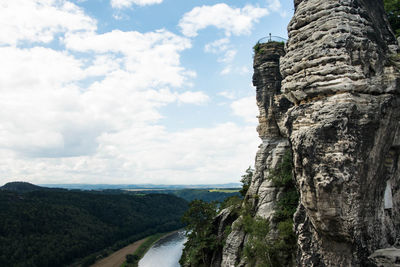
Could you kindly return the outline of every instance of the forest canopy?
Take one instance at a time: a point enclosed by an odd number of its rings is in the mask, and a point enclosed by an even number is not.
[[[384,5],[388,18],[390,24],[397,37],[399,37],[400,35],[400,0],[384,0]]]
[[[87,192],[60,190],[41,190],[23,193],[7,191],[0,191],[0,257],[0,266],[64,266],[88,255],[125,241],[131,242],[157,232],[164,232],[174,230],[183,226],[180,219],[187,207],[187,201],[172,195],[155,194],[138,196],[123,194],[105,194],[98,192]]]

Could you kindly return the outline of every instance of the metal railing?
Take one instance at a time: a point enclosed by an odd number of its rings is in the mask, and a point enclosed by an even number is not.
[[[270,32],[269,36],[261,38],[257,43],[261,43],[276,42],[282,42],[286,43],[287,41],[287,39],[277,36],[272,36]]]

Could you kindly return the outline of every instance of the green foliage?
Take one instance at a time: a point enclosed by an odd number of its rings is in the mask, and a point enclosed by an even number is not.
[[[270,176],[269,174],[268,179],[272,180],[273,184],[278,187],[290,187],[294,186],[293,182],[292,171],[292,164],[291,160],[292,156],[290,150],[287,150],[284,155],[282,159],[282,162],[276,166],[276,168],[270,171]]]
[[[242,215],[243,221],[243,229],[250,234],[248,241],[244,249],[244,255],[251,266],[267,266],[276,267],[289,265],[293,260],[293,256],[296,249],[296,237],[293,231],[293,217],[298,204],[299,197],[292,175],[292,167],[290,150],[285,152],[280,164],[273,170],[271,170],[268,178],[272,181],[275,186],[283,188],[283,191],[277,203],[272,220],[277,225],[277,235],[272,239],[267,239],[269,230],[268,221],[260,218],[255,218],[250,212],[251,210],[245,205],[244,211]]]
[[[88,267],[94,264],[96,260],[96,255],[92,254],[94,255],[91,255],[85,258],[82,262],[81,267]]]
[[[198,200],[202,200],[208,202],[212,202],[214,201],[221,202],[225,199],[232,196],[237,196],[239,195],[238,190],[224,192],[220,190],[218,191],[211,191],[208,189],[184,189],[180,190],[174,190],[173,194],[186,200],[189,202],[197,199]]]
[[[266,52],[265,48],[264,50],[264,44],[266,43],[261,43],[257,42],[253,47],[253,50],[254,56],[259,55],[265,54]],[[284,45],[284,43],[282,40],[281,42],[275,41],[270,41],[267,43],[278,43]]]
[[[129,254],[127,255],[126,256],[126,263],[131,264],[137,263],[139,261],[139,257],[137,255]]]
[[[277,203],[277,207],[276,207],[273,220],[277,222],[284,221],[287,219],[292,218],[297,208],[298,203],[299,199],[299,195],[296,189],[294,186],[288,189],[291,189],[283,193],[281,197]]]
[[[171,195],[148,195],[139,197],[122,194],[105,194],[90,192],[53,191],[39,191],[22,193],[0,191],[0,266],[64,266],[84,257],[82,264],[89,266],[100,253],[104,255],[110,252],[104,250],[111,246],[115,250],[153,233],[170,231],[182,227],[180,220],[181,216],[187,208],[187,204],[184,200]]]
[[[216,214],[216,203],[212,202],[213,203],[209,203],[199,200],[195,200],[189,203],[189,209],[183,214],[182,221],[187,224],[186,228],[188,231],[192,231],[201,232],[207,230],[207,224],[209,224],[209,221],[213,219]]]
[[[247,200],[243,204],[243,200],[237,196],[228,198],[220,205],[220,209],[229,208],[234,218],[240,217],[240,223],[234,224],[248,234],[247,242],[243,249],[243,255],[250,266],[262,266],[277,267],[290,265],[293,261],[293,257],[296,249],[296,239],[293,229],[293,216],[298,204],[298,195],[292,175],[292,160],[290,151],[286,151],[281,162],[274,170],[270,170],[269,178],[275,186],[282,188],[282,192],[277,203],[272,223],[274,226],[274,234],[270,234],[271,228],[270,222],[263,218],[255,216],[254,210]],[[215,235],[217,231],[212,223],[216,214],[216,206],[211,205],[201,201],[197,201],[190,204],[190,208],[184,217],[187,224],[188,236],[180,263],[184,266],[210,266],[210,256],[213,252],[221,248],[225,239],[233,229],[230,225],[224,229],[224,239],[219,241]],[[254,170],[249,167],[246,171],[246,174],[242,176],[243,189],[240,191],[243,197],[246,193],[250,185]]]
[[[253,46],[253,51],[254,55],[258,55],[256,54],[261,53],[261,45],[258,41],[256,44],[256,45]]]
[[[212,226],[213,218],[216,216],[217,206],[215,202],[209,203],[199,200],[194,200],[189,204],[189,208],[182,217],[182,221],[187,224],[186,228],[188,240],[185,244],[182,256],[180,260],[181,265],[189,264],[191,266],[209,266],[211,261],[207,255],[212,254],[213,250],[217,248],[218,244],[217,237],[214,232],[213,225]]]
[[[245,174],[240,177],[242,177],[241,181],[242,185],[242,189],[239,191],[242,196],[245,196],[249,188],[253,177],[254,171],[255,170],[250,167],[252,166],[249,166],[247,170],[244,172],[246,172]]]
[[[388,19],[391,26],[396,35],[396,37],[400,36],[400,0],[384,0],[384,4],[385,10],[387,14]]]
[[[242,198],[241,198],[238,196],[234,196],[227,198],[220,204],[220,208],[221,210],[226,208],[230,207],[237,210],[240,209],[240,206],[242,202]]]
[[[252,266],[271,266],[270,253],[270,247],[271,245],[267,237],[270,230],[268,220],[260,217],[255,218],[251,217],[247,217],[244,221],[245,230],[249,235],[248,241],[244,248],[243,253],[248,263]]]
[[[189,202],[196,199],[201,200],[208,202],[216,201],[221,202],[225,199],[232,196],[236,196],[240,195],[237,189],[224,190],[196,189],[174,189],[172,190],[162,190],[140,191],[123,191],[124,193],[133,195],[137,195],[158,194],[171,194],[184,199]],[[122,191],[117,190],[120,192]]]

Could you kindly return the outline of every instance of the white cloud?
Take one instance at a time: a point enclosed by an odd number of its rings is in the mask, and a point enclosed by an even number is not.
[[[220,3],[212,6],[206,6],[196,7],[189,12],[185,14],[179,23],[182,33],[186,36],[193,37],[197,36],[199,30],[212,26],[216,27],[225,31],[226,36],[235,35],[241,35],[250,33],[254,23],[255,23],[262,17],[268,15],[268,9],[256,7],[251,5],[247,5],[242,8],[233,8],[224,3]]]
[[[128,20],[129,18],[130,17],[126,14],[125,14],[118,10],[119,11],[114,12],[113,17],[116,20]]]
[[[111,0],[111,5],[113,8],[117,8],[119,9],[124,8],[128,8],[132,6],[133,5],[143,6],[148,5],[159,4],[163,2],[163,0]]]
[[[230,42],[229,38],[222,38],[210,43],[209,43],[205,45],[204,50],[206,52],[217,54],[227,50],[229,48],[229,44]]]
[[[0,36],[0,45],[3,44],[15,45],[22,41],[48,43],[54,39],[55,34],[62,32],[91,31],[96,30],[96,20],[88,16],[77,6],[69,1],[55,0],[2,0],[0,4],[0,23],[1,27]]]
[[[254,125],[239,126],[233,123],[218,124],[213,127],[191,129],[174,132],[162,126],[163,110],[166,106],[179,104],[202,105],[210,100],[206,93],[188,89],[196,73],[182,66],[180,55],[182,51],[191,47],[190,39],[162,30],[144,33],[134,31],[126,32],[116,30],[100,34],[96,33],[96,21],[85,14],[81,9],[67,1],[45,0],[1,2],[0,19],[4,31],[0,33],[0,92],[2,96],[0,100],[0,182],[11,180],[25,180],[37,183],[208,183],[238,181],[244,170],[252,163],[258,140]],[[60,35],[58,50],[38,46],[53,39]],[[18,14],[15,3],[19,3],[22,12],[26,17],[11,18],[11,13]],[[17,46],[20,42],[26,44],[29,48]],[[233,111],[238,104],[232,104]]]
[[[283,10],[284,11],[281,11],[280,15],[282,16],[280,17],[286,18],[288,16],[289,12],[287,10]]]
[[[269,9],[275,12],[279,11],[281,8],[281,4],[279,0],[267,0],[268,6]]]
[[[280,16],[284,18],[287,17],[288,13],[288,11],[286,10],[282,10],[282,6],[280,2],[280,0],[267,0],[268,5],[268,9],[274,12],[278,12],[280,15]]]
[[[229,63],[233,61],[237,53],[237,50],[231,49],[225,52],[224,56],[218,59],[220,62]]]
[[[229,65],[225,67],[220,73],[222,75],[227,75],[231,73],[232,71],[232,66]]]
[[[29,49],[19,49],[12,47],[0,47],[0,56],[3,60],[0,64],[0,91],[9,89],[16,93],[20,93],[31,92],[36,89],[45,90],[45,88],[55,87],[84,78],[82,67],[82,62],[63,52],[58,52],[48,48],[36,47]]]
[[[232,102],[231,107],[232,110],[234,115],[238,116],[245,120],[247,122],[252,123],[256,123],[257,121],[258,110],[256,105],[256,101],[254,96],[249,96],[251,97],[245,97]]]
[[[188,91],[178,95],[178,100],[183,103],[191,104],[195,104],[200,105],[198,104],[203,104],[209,101],[209,97],[203,92],[192,92]]]
[[[232,99],[231,100],[236,98],[236,96],[234,92],[228,91],[221,91],[223,92],[219,92],[218,95],[222,96],[228,99]]]
[[[242,75],[250,73],[250,69],[246,66],[243,66],[239,68],[240,75],[241,73]]]
[[[246,66],[236,67],[232,65],[234,64],[228,64],[228,65],[224,67],[222,71],[219,73],[222,75],[234,74],[241,75],[246,75],[250,73],[250,69]],[[229,63],[232,61],[226,61]]]
[[[229,38],[222,38],[210,43],[206,44],[204,48],[205,53],[206,52],[211,53],[219,55],[217,61],[223,63],[229,64],[233,62],[237,53],[237,50],[231,47]],[[229,74],[232,67],[230,66],[225,66],[223,71],[220,73],[225,74]]]
[[[9,179],[20,177],[36,183],[44,182],[63,183],[81,182],[104,183],[145,183],[150,182],[164,184],[178,184],[223,183],[227,182],[238,181],[244,170],[251,164],[259,142],[253,126],[240,127],[232,123],[225,123],[212,128],[200,128],[171,133],[161,126],[153,126],[135,127],[118,132],[105,134],[98,138],[99,146],[96,155],[67,158],[33,158],[28,161],[20,157],[16,157],[0,149],[0,154],[3,159],[0,163],[0,176],[4,177],[5,173]]]
[[[169,85],[178,87],[182,85],[186,78],[194,76],[193,72],[189,72],[180,66],[180,56],[179,52],[191,47],[190,40],[179,36],[165,30],[159,30],[154,32],[142,33],[134,31],[126,32],[115,30],[102,34],[97,34],[88,32],[73,34],[67,34],[64,40],[65,44],[68,49],[76,51],[102,54],[109,53],[115,56],[122,56],[123,72],[115,73],[114,77],[119,76],[119,79],[123,79],[127,82],[131,81],[135,86],[144,88],[165,85]]]

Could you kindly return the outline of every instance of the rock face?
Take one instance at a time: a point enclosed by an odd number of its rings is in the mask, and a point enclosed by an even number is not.
[[[275,229],[272,220],[273,210],[279,197],[281,189],[273,185],[271,181],[267,179],[270,170],[280,163],[285,152],[289,148],[289,144],[284,126],[284,119],[286,112],[292,105],[281,93],[281,82],[282,78],[280,74],[279,67],[280,57],[284,55],[284,48],[283,43],[271,42],[270,43],[260,44],[255,52],[254,63],[254,70],[253,83],[257,91],[256,98],[260,114],[258,118],[259,122],[257,130],[262,141],[256,156],[255,167],[255,172],[244,202],[251,204],[252,212],[256,215],[271,221],[271,228]],[[244,266],[245,262],[241,257],[243,248],[247,238],[246,234],[241,227],[240,218],[232,224],[232,231],[229,235],[223,250],[222,262],[221,266]]]
[[[396,52],[397,42],[390,29],[384,14],[383,4],[379,1],[369,0],[343,0],[339,1],[329,0],[325,1],[319,0],[295,0],[296,11],[288,27],[289,35],[286,58],[281,64],[281,71],[285,77],[282,87],[284,93],[295,103],[305,102],[315,97],[325,96],[341,92],[347,92],[367,94],[383,94],[387,93],[394,94],[397,90],[393,75],[394,70],[388,63],[388,54]]]
[[[222,243],[224,238],[225,234],[224,232],[227,226],[231,226],[238,217],[238,216],[235,211],[236,207],[232,206],[222,210],[214,220],[213,222],[213,226],[215,230],[215,232],[217,236],[218,242]],[[210,263],[211,262],[210,266],[216,267],[221,266],[222,260],[222,247],[218,247],[214,251],[212,255],[208,255],[211,257]],[[231,236],[231,240],[233,240],[232,238]]]
[[[385,249],[381,249],[374,252],[369,258],[376,266],[383,267],[400,267],[400,249],[392,248],[387,248]]]
[[[298,266],[375,266],[368,258],[375,250],[400,245],[400,95],[400,84],[398,47],[397,42],[389,27],[384,13],[382,1],[370,0],[295,0],[295,15],[288,26],[289,36],[285,56],[281,59],[282,91],[296,105],[287,112],[287,120],[285,124],[293,153],[294,173],[300,194],[300,205],[295,216],[295,227],[298,238]]]
[[[281,160],[285,150],[291,149],[296,184],[300,194],[300,202],[294,217],[294,225],[298,248],[296,266],[398,266],[400,259],[400,61],[399,47],[385,16],[382,0],[294,0],[295,13],[288,27],[289,39],[284,51],[282,43],[267,43],[256,48],[253,82],[257,89],[257,104],[260,111],[258,132],[262,142],[256,155],[255,172],[244,202],[250,204],[254,217],[259,216],[270,221],[273,235],[275,226],[272,217],[283,188],[274,187],[268,176]],[[232,225],[232,229],[222,250],[221,266],[246,266],[241,252],[249,238],[241,225],[239,217]]]

